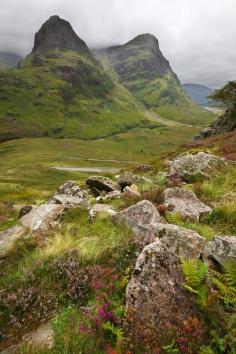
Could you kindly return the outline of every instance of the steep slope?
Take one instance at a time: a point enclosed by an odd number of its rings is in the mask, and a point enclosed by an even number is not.
[[[105,73],[102,67],[82,40],[77,36],[68,22],[53,15],[41,28],[35,37],[34,47],[31,54],[26,57],[20,64],[18,69],[2,73],[0,77],[0,140],[4,141],[13,138],[30,136],[69,137],[88,139],[100,138],[124,131],[137,126],[149,126],[150,123],[141,112],[139,106],[131,94],[127,95],[125,91]]]
[[[206,129],[201,132],[196,138],[204,138],[224,133],[231,132],[236,130],[236,81],[229,81],[225,86],[221,88],[216,90],[211,94],[211,98],[215,100],[220,106],[225,109],[224,113],[214,122]]]
[[[1,52],[0,50],[0,71],[6,70],[11,68],[15,68],[17,65],[17,64],[21,59],[21,57],[19,55],[11,53],[5,52]]]
[[[124,45],[116,46],[101,50],[100,53],[109,59],[114,69],[119,76],[121,83],[131,91],[134,96],[148,108],[151,108],[164,117],[175,120],[193,124],[197,122],[199,125],[204,124],[211,119],[212,115],[204,110],[195,105],[182,88],[178,78],[171,68],[170,64],[165,58],[160,50],[158,41],[153,35],[147,34],[138,36]]]
[[[215,121],[207,128],[203,130],[200,134],[195,137],[197,139],[206,138],[217,135],[229,132],[235,131],[236,129],[236,108],[235,106],[229,109],[228,109]]]
[[[193,100],[193,101],[202,106],[207,106],[212,105],[212,101],[207,98],[212,92],[213,90],[208,87],[198,84],[191,83],[187,83],[182,85],[183,88],[186,92]]]

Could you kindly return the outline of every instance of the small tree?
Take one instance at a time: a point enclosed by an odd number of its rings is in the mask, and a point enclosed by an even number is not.
[[[218,102],[222,102],[226,107],[227,108],[235,108],[236,104],[236,81],[229,81],[223,88],[216,90],[209,96],[209,98]]]

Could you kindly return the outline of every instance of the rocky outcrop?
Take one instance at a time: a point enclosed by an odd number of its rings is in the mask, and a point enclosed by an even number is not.
[[[229,259],[235,261],[236,261],[236,236],[215,236],[213,240],[207,243],[204,250],[204,256],[208,258],[210,258],[216,261],[220,264],[223,265],[224,262]]]
[[[89,186],[96,196],[98,196],[103,192],[107,193],[110,192],[115,191],[119,189],[117,185],[117,184],[107,177],[99,176],[90,176],[86,181],[87,186]]]
[[[6,257],[13,249],[16,242],[21,238],[22,238],[26,231],[24,227],[20,225],[16,225],[2,232],[0,232],[0,258]]]
[[[164,246],[171,252],[177,255],[182,258],[187,259],[194,258],[198,258],[202,255],[204,248],[206,240],[194,231],[185,228],[170,224],[156,224],[154,231],[155,236],[159,238],[163,246]]]
[[[43,234],[57,227],[65,209],[63,205],[59,204],[55,204],[50,203],[46,204],[43,204],[39,206],[33,208],[31,212],[22,217],[19,221],[24,227],[29,229],[31,232]]]
[[[180,156],[171,162],[170,173],[172,175],[176,174],[184,180],[189,181],[195,179],[209,177],[212,171],[216,169],[221,169],[226,167],[229,165],[229,161],[223,158],[211,154],[200,152],[196,154],[188,154]]]
[[[131,77],[132,75],[136,77],[138,73],[147,78],[150,79],[151,75],[157,75],[162,76],[169,72],[173,74],[177,82],[179,82],[177,77],[171,68],[169,62],[165,58],[162,53],[159,47],[159,43],[157,38],[149,33],[143,34],[136,37],[132,40],[123,45],[111,47],[102,52],[107,55],[113,65],[115,70],[122,79],[127,79],[127,77]],[[139,52],[145,54],[143,53],[147,54],[142,56],[137,55]],[[131,62],[131,58],[133,59]]]
[[[211,213],[212,209],[208,206],[201,202],[194,193],[186,189],[177,187],[175,188],[169,188],[165,190],[162,194],[163,203],[170,212],[179,214],[183,218],[187,220],[199,221],[202,217],[210,213]]]
[[[90,209],[89,214],[90,220],[94,221],[93,220],[98,216],[102,214],[112,215],[116,215],[116,211],[109,205],[105,204],[96,204]]]
[[[67,209],[75,208],[77,207],[81,207],[87,209],[89,208],[88,195],[88,193],[80,188],[77,183],[76,181],[68,181],[58,189],[58,190],[53,196],[51,200],[51,202],[57,204],[61,204]]]
[[[202,131],[199,135],[195,136],[195,139],[202,139],[221,134],[233,131],[236,129],[236,105],[234,105],[234,106],[228,109],[212,124],[207,128]]]
[[[189,318],[197,318],[197,311],[191,296],[183,287],[184,279],[178,261],[178,257],[171,253],[158,240],[144,248],[138,258],[130,281],[127,287],[126,300],[126,311],[128,326],[130,331],[133,335],[134,339],[143,343],[149,341],[158,348],[158,338],[167,333],[171,330],[172,335],[180,333]],[[199,342],[201,339],[201,326],[204,333],[204,331],[199,318]]]
[[[58,16],[51,16],[42,26],[35,36],[35,40],[33,49],[31,53],[38,54],[44,54],[51,51],[58,50],[67,50],[78,51],[84,53],[90,53],[88,48],[84,41],[83,41],[77,36],[72,27],[71,24]]]
[[[154,205],[150,201],[146,200],[143,200],[125,209],[113,216],[114,222],[121,224],[125,224],[129,227],[133,229],[136,234],[141,236],[145,236],[149,233],[152,234],[153,229],[157,223],[162,223],[163,221],[158,211]]]

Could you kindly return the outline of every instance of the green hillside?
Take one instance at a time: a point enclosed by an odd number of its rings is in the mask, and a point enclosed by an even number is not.
[[[100,53],[109,60],[114,69],[118,75],[121,83],[132,92],[135,98],[147,108],[152,109],[165,118],[172,119],[181,122],[190,124],[205,125],[212,120],[212,114],[199,107],[190,99],[182,88],[177,76],[173,71],[169,63],[165,58],[160,50],[158,40],[153,36],[149,34],[145,34],[136,37],[131,41],[121,46],[117,46],[102,50]]]
[[[150,124],[141,113],[137,104],[131,95],[127,95],[125,90],[111,80],[103,71],[99,64],[91,56],[74,51],[56,51],[41,55],[30,54],[21,64],[20,68],[0,74],[0,131],[1,141],[13,138],[27,136],[48,136],[57,138],[68,137],[91,139],[100,138],[119,132],[125,131],[136,126],[145,126]]]

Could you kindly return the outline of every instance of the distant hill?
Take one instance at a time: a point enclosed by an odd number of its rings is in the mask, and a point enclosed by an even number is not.
[[[191,83],[187,83],[182,85],[183,88],[187,93],[193,100],[193,101],[202,106],[212,106],[213,102],[207,98],[213,91],[211,88],[198,84]]]
[[[19,55],[11,53],[5,52],[1,52],[0,50],[0,71],[6,70],[11,68],[15,68],[20,60],[21,60],[21,57]]]

